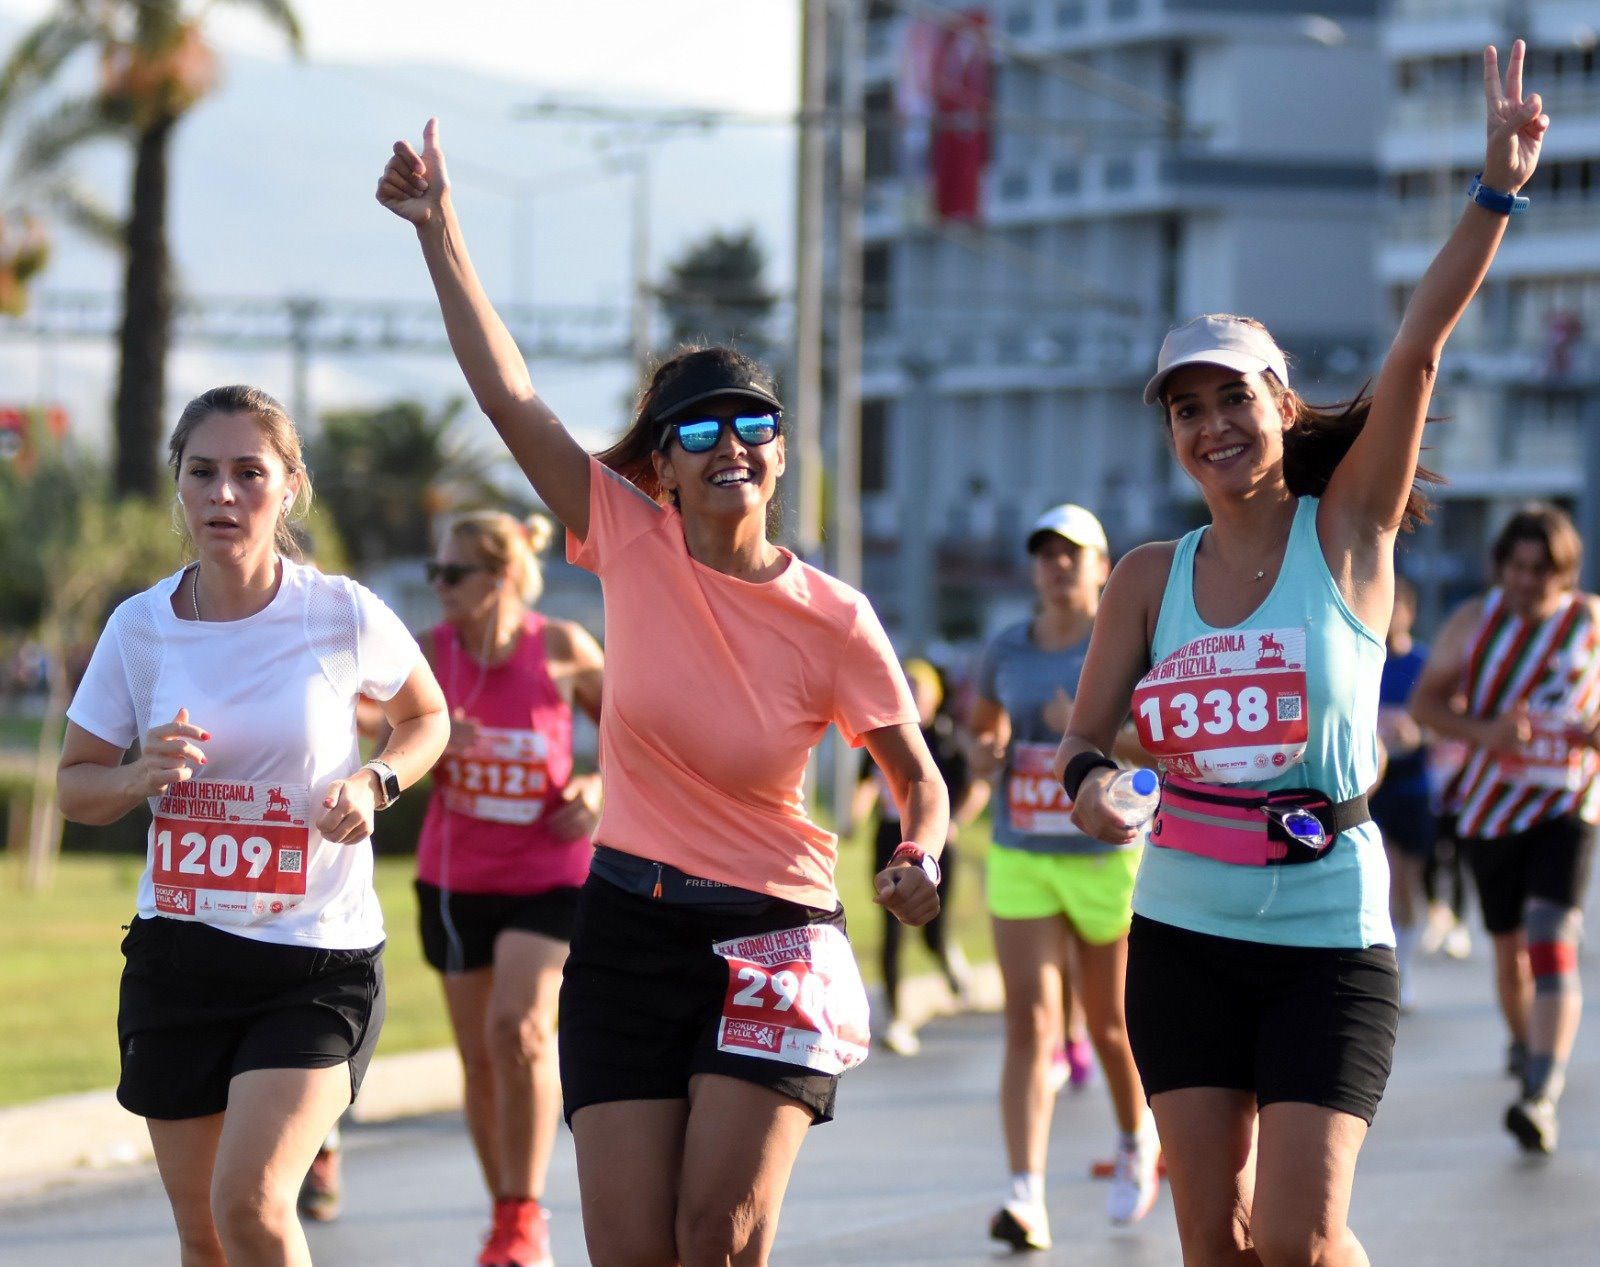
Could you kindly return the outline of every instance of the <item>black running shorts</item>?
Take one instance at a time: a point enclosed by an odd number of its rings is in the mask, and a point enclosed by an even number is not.
[[[1392,948],[1336,949],[1273,946],[1197,933],[1134,915],[1130,934],[1126,989],[1126,1015],[1130,1041],[1147,1097],[1186,1088],[1214,1087],[1253,1092],[1260,1107],[1277,1102],[1309,1103],[1358,1116],[1370,1124],[1389,1077],[1399,1015],[1399,977]]]
[[[718,1049],[718,1029],[729,981],[729,964],[711,950],[715,942],[824,922],[845,931],[843,908],[827,913],[771,897],[756,907],[737,910],[677,905],[630,893],[592,873],[581,890],[577,923],[560,992],[558,1039],[565,1116],[568,1122],[587,1105],[627,1100],[687,1098],[690,1079],[700,1073],[720,1074],[766,1086],[808,1107],[816,1124],[832,1119],[838,1078],[803,1066]]]
[[[231,1078],[258,1069],[316,1069],[348,1064],[353,1101],[371,1058],[384,1017],[385,995],[380,946],[361,950],[332,950],[258,942],[196,922],[156,917],[134,919],[121,946],[125,957],[118,1016],[121,1074],[116,1097],[132,1114],[172,1121],[212,1115],[226,1109]]]
[[[1510,934],[1522,928],[1527,901],[1536,897],[1567,908],[1580,907],[1586,890],[1595,847],[1596,828],[1572,814],[1540,822],[1517,834],[1493,839],[1476,838],[1463,841],[1474,876],[1486,929],[1494,935]]]
[[[501,932],[512,930],[540,934],[562,942],[570,942],[575,927],[579,888],[567,886],[532,895],[479,894],[448,892],[420,879],[415,882],[422,945],[426,961],[439,972],[449,974],[473,971],[493,965],[495,943]]]
[[[1381,786],[1370,800],[1370,811],[1386,845],[1391,845],[1407,856],[1425,859],[1432,854],[1438,833],[1438,823],[1427,792],[1390,791]]]

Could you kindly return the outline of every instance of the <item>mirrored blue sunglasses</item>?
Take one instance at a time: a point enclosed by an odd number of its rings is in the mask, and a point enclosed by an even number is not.
[[[661,447],[666,450],[674,436],[686,452],[699,454],[711,451],[720,442],[724,426],[731,426],[741,442],[747,446],[761,446],[770,443],[779,433],[779,416],[776,412],[757,415],[740,415],[730,419],[708,418],[693,418],[671,424],[667,428]]]

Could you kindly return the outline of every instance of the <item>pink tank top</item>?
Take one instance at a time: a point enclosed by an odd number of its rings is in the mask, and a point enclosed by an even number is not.
[[[560,794],[572,774],[572,714],[548,671],[544,647],[544,618],[530,611],[512,656],[503,664],[486,669],[462,649],[456,630],[444,623],[433,629],[433,666],[452,714],[461,709],[479,728],[471,749],[446,754],[433,769],[434,787],[418,846],[418,874],[423,881],[454,892],[523,895],[583,884],[593,849],[588,838],[559,839],[543,825],[545,814],[560,803]]]

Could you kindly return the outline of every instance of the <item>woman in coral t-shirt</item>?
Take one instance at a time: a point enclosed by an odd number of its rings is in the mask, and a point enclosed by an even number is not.
[[[921,925],[938,913],[936,856],[946,837],[948,802],[897,660],[867,599],[767,539],[768,510],[785,460],[779,404],[767,375],[731,348],[689,349],[656,368],[625,436],[598,460],[585,453],[534,391],[518,348],[488,302],[470,264],[452,205],[435,121],[428,123],[422,155],[400,141],[378,185],[378,201],[416,227],[456,355],[477,399],[546,504],[567,527],[569,558],[600,576],[606,603],[607,675],[600,730],[606,797],[561,995],[559,1040],[565,1108],[575,1136],[589,1254],[596,1262],[766,1262],[789,1174],[807,1126],[831,1117],[838,1075],[867,1054],[867,1010],[833,881],[837,839],[806,816],[802,785],[809,754],[830,723],[879,762],[902,814],[906,842],[876,879],[877,900],[906,923]]]

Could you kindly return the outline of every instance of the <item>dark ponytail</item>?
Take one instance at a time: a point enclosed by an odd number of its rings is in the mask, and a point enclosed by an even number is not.
[[[1355,398],[1343,405],[1326,408],[1310,405],[1269,373],[1262,375],[1276,403],[1288,398],[1293,412],[1284,432],[1284,478],[1290,492],[1297,496],[1323,496],[1336,469],[1368,422],[1373,401],[1365,386]],[[1444,483],[1443,477],[1425,467],[1417,467],[1400,526],[1407,532],[1429,521],[1432,501],[1419,485]]]

